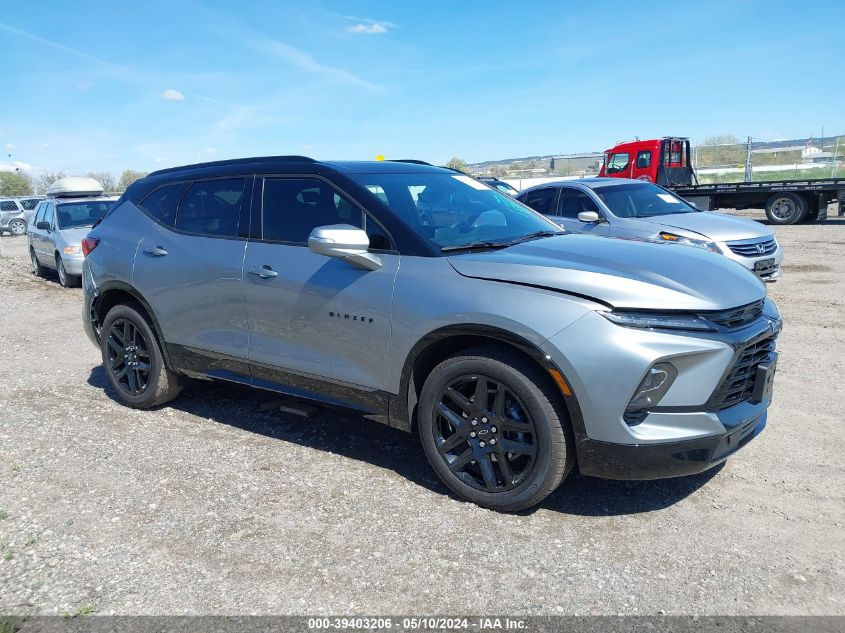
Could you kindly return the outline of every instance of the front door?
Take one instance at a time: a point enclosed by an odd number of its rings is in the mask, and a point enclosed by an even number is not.
[[[561,187],[558,200],[555,221],[570,231],[583,234],[604,236],[608,235],[608,225],[607,221],[591,222],[583,222],[578,218],[578,214],[585,211],[591,211],[597,213],[602,221],[606,219],[593,199],[585,191],[572,187]]]
[[[255,204],[259,205],[262,228],[261,240],[249,242],[244,263],[244,290],[250,333],[249,356],[256,385],[263,381],[299,385],[301,392],[325,391],[326,382],[337,385],[339,400],[344,401],[344,386],[367,390],[386,390],[388,383],[386,356],[390,353],[390,328],[393,288],[399,264],[399,255],[388,250],[376,251],[383,265],[378,270],[364,270],[344,260],[317,255],[309,250],[307,242],[311,230],[319,225],[346,224],[362,227],[371,222],[367,232],[381,240],[389,239],[360,208],[326,181],[315,177],[268,177],[256,187]]]

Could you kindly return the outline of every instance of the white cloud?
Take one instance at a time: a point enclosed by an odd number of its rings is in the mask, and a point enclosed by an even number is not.
[[[384,24],[378,22],[366,23],[357,23],[347,28],[347,31],[354,34],[383,34],[388,31],[388,27]]]
[[[166,89],[161,93],[160,97],[165,100],[176,101],[184,101],[185,97],[183,93],[177,90],[173,89]]]
[[[20,171],[25,172],[33,172],[36,168],[30,164],[17,161],[12,162],[0,162],[0,172],[16,172]]]
[[[15,148],[15,145],[12,143],[6,143],[5,145],[5,149],[10,150]]]
[[[46,149],[50,147],[50,144],[46,142],[44,142],[37,144],[35,147],[38,149]]]

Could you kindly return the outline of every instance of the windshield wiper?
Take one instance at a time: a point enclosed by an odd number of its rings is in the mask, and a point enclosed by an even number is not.
[[[441,248],[441,252],[446,252],[462,250],[483,250],[497,248],[504,248],[510,246],[511,242],[478,241],[480,242],[473,242],[465,244],[446,246]]]
[[[512,245],[536,239],[566,234],[566,231],[562,230],[558,231],[546,230],[542,230],[514,239],[508,245]]]

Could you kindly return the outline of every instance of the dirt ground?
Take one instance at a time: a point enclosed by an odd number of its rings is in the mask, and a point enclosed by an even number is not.
[[[721,467],[696,477],[652,482],[616,482],[574,477],[535,510],[512,516],[484,510],[451,497],[430,470],[415,437],[327,409],[309,420],[261,408],[275,396],[222,385],[194,384],[170,406],[144,413],[116,404],[107,388],[98,353],[84,337],[80,324],[81,292],[31,275],[24,238],[2,237],[5,256],[0,258],[0,613],[228,614],[381,613],[444,614],[845,614],[845,413],[845,264],[845,218],[833,218],[822,224],[775,228],[786,253],[783,279],[768,288],[784,316],[775,397],[766,431]]]

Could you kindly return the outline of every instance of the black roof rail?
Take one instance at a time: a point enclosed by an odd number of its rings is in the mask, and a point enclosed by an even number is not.
[[[388,162],[396,162],[414,164],[432,166],[431,163],[424,161],[416,159],[389,159]]]
[[[251,164],[262,164],[286,162],[299,163],[316,163],[317,161],[309,157],[296,155],[288,155],[284,156],[275,156],[244,158],[224,160],[192,164],[162,169],[150,173],[149,176],[153,176],[181,171],[220,166],[225,166]]]

